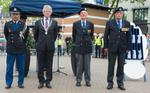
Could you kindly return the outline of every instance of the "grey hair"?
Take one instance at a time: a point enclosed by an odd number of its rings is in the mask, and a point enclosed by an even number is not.
[[[43,13],[45,10],[51,10],[49,11],[53,12],[52,9],[53,8],[49,5],[44,5],[43,7],[43,11],[42,9]]]

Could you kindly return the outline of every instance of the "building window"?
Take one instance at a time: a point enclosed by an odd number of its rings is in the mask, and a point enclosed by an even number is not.
[[[133,21],[141,21],[148,20],[148,8],[142,8],[138,9],[133,9]]]

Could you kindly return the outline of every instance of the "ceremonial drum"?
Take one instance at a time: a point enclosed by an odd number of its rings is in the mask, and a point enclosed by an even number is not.
[[[125,62],[127,63],[124,66],[124,72],[126,76],[132,79],[137,79],[142,78],[145,74],[146,73],[145,66],[143,64],[144,61],[147,57],[148,53],[147,44],[147,40],[146,36],[142,34],[142,32],[140,28],[134,25],[136,24],[132,23],[131,23],[132,39],[132,50],[127,53]]]

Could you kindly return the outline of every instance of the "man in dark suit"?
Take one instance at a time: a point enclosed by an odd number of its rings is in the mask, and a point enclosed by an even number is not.
[[[53,61],[53,57],[55,48],[54,44],[55,46],[55,41],[57,37],[58,28],[57,26],[57,22],[50,17],[52,13],[52,9],[51,6],[47,5],[44,5],[43,9],[43,13],[44,17],[40,20],[36,21],[35,25],[35,29],[34,36],[36,44],[37,57],[38,63],[38,76],[39,84],[38,88],[40,89],[43,88],[45,82],[47,88],[51,88],[51,84],[50,83],[52,79],[52,71]],[[46,70],[46,76],[45,76],[44,75],[44,70]],[[43,77],[46,77],[46,80],[45,78]]]
[[[111,89],[113,88],[113,84],[114,68],[116,60],[117,57],[118,59],[118,64],[116,73],[117,79],[118,88],[122,90],[126,90],[125,89],[123,81],[124,75],[123,69],[125,62],[125,55],[128,50],[130,50],[131,42],[131,38],[130,23],[128,21],[124,20],[123,21],[124,9],[122,7],[118,7],[120,8],[115,9],[114,14],[114,19],[111,20],[107,22],[105,31],[104,36],[104,46],[106,53],[108,50],[108,71],[107,80],[108,84],[107,89]]]
[[[17,62],[19,75],[18,78],[18,87],[20,88],[24,88],[24,84],[23,86],[24,80],[24,73],[25,57],[25,45],[24,38],[23,34],[25,30],[24,29],[25,25],[24,23],[20,21],[20,9],[19,9],[15,7],[14,7],[10,9],[12,18],[12,20],[8,22],[6,22],[4,29],[5,39],[6,37],[7,43],[7,50],[6,48],[7,54],[7,59],[6,80],[6,87],[4,88],[8,89],[12,87],[11,86],[13,81],[13,68],[15,60],[18,60],[18,64]]]
[[[90,82],[91,78],[90,67],[91,58],[92,48],[92,42],[94,30],[94,24],[87,20],[87,16],[88,14],[86,10],[87,9],[81,9],[79,13],[79,14],[81,18],[82,19],[78,21],[73,23],[73,31],[72,35],[73,39],[73,43],[75,44],[75,49],[77,61],[77,65],[76,80],[76,86],[81,86],[82,76],[83,72],[84,73],[85,83],[86,81],[86,86],[90,87],[91,86]]]

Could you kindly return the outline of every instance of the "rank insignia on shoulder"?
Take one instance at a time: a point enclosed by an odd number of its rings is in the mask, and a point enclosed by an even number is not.
[[[122,28],[121,31],[126,32],[130,31],[129,30],[129,28]]]

